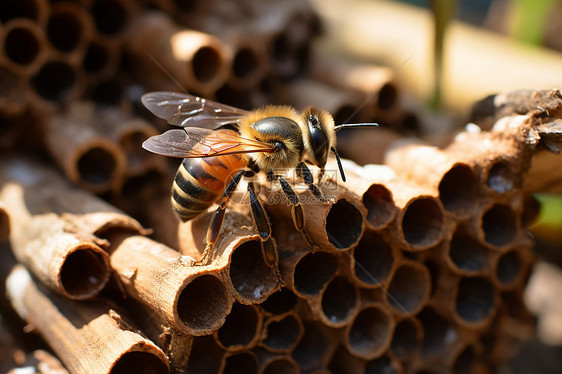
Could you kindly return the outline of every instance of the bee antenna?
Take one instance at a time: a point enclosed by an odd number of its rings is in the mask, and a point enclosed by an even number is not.
[[[334,147],[331,147],[331,151],[334,153],[339,169],[343,182],[347,181],[346,180],[345,174],[344,171],[339,154],[338,153]]]
[[[344,128],[351,128],[370,127],[376,127],[380,126],[376,123],[357,123],[353,124],[341,124],[334,126],[334,130],[337,131],[338,131]]]

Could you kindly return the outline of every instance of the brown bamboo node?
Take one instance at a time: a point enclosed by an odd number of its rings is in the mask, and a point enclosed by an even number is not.
[[[264,323],[260,344],[263,347],[268,351],[274,353],[289,353],[294,350],[295,347],[303,336],[304,330],[303,324],[298,314],[294,312],[291,312],[280,315],[275,315],[267,318]]]
[[[302,371],[311,371],[326,367],[340,340],[340,332],[316,321],[304,321],[304,334],[296,348],[292,351],[291,355]]]
[[[352,268],[351,273],[354,280],[362,287],[379,287],[387,284],[399,258],[399,253],[398,248],[389,243],[388,239],[376,231],[366,230],[358,245],[352,249],[351,253],[352,257],[350,264]]]
[[[350,325],[346,327],[345,341],[348,348],[351,353],[357,356],[368,360],[380,357],[390,346],[395,325],[395,320],[385,304],[364,304],[361,309],[356,315]]]
[[[44,25],[49,13],[49,3],[45,0],[4,0],[0,5],[0,22],[4,24],[13,19],[23,18],[31,20],[44,27]]]
[[[396,313],[401,314],[412,315],[417,313],[428,303],[431,290],[431,282],[429,270],[423,264],[412,261],[406,260],[398,264],[393,273],[385,295],[388,302]]]
[[[234,303],[230,312],[226,317],[225,323],[217,330],[212,334],[220,347],[227,351],[237,351],[251,348],[256,345],[259,338],[263,323],[263,316],[257,307],[253,305],[245,305],[238,303]]]
[[[421,350],[422,342],[424,338],[424,331],[421,322],[415,317],[404,317],[406,318],[397,319],[392,338],[390,349],[393,356],[403,362],[409,361],[418,355]]]
[[[234,296],[229,288],[224,275],[212,266],[193,266],[194,260],[188,256],[184,256],[172,249],[142,236],[125,237],[121,242],[114,240],[111,251],[111,265],[116,271],[128,294],[158,312],[167,322],[186,334],[195,335],[208,335],[223,325],[226,316],[230,311],[232,307]]]
[[[155,373],[169,373],[168,360],[164,354],[154,343],[138,334],[123,318],[113,305],[100,299],[90,302],[75,302],[44,291],[37,286],[23,267],[18,265],[12,271],[7,280],[7,291],[13,306],[21,317],[33,325],[35,330],[40,333],[71,372],[82,373],[124,373],[143,369]],[[60,339],[61,330],[64,332],[65,339]]]
[[[19,75],[28,78],[40,68],[49,55],[46,38],[44,31],[35,21],[24,18],[16,18],[3,25],[3,32],[1,45],[0,60],[4,66]]]
[[[65,55],[67,59],[72,60],[77,62],[81,60],[85,52],[87,46],[94,36],[94,27],[93,20],[91,16],[82,5],[67,3],[58,3],[51,6],[49,17],[46,28],[46,35],[51,46],[59,52]]]

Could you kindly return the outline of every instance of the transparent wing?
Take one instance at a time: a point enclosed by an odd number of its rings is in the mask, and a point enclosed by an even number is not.
[[[191,128],[169,130],[162,134],[154,136],[146,140],[142,146],[149,151],[166,156],[184,158],[191,158],[217,156],[232,154],[263,152],[271,153],[276,151],[274,145],[268,143],[241,137],[236,132],[229,130],[213,130],[195,127]]]
[[[200,127],[213,129],[226,124],[237,124],[240,118],[249,112],[244,110],[188,94],[172,92],[159,91],[148,93],[142,96],[141,100],[145,107],[158,117],[166,120],[169,124],[181,127]]]

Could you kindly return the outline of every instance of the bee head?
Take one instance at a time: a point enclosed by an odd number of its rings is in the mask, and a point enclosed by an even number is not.
[[[334,121],[332,116],[326,111],[311,107],[304,109],[303,115],[304,129],[303,129],[305,148],[309,161],[323,169],[327,161],[329,150],[335,146],[336,139],[334,129]]]

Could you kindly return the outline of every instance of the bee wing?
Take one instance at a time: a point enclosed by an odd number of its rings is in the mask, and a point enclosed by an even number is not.
[[[244,110],[188,94],[181,93],[160,91],[148,93],[142,96],[141,100],[145,107],[158,117],[166,120],[169,124],[181,127],[192,127],[215,128],[228,124],[236,124],[240,118],[249,112]]]
[[[191,158],[217,156],[231,154],[235,154],[259,152],[266,152],[271,153],[276,150],[272,144],[242,137],[235,132],[230,130],[213,130],[195,127],[191,128],[169,130],[162,134],[153,136],[145,141],[142,146],[149,151],[166,156],[184,158]]]

